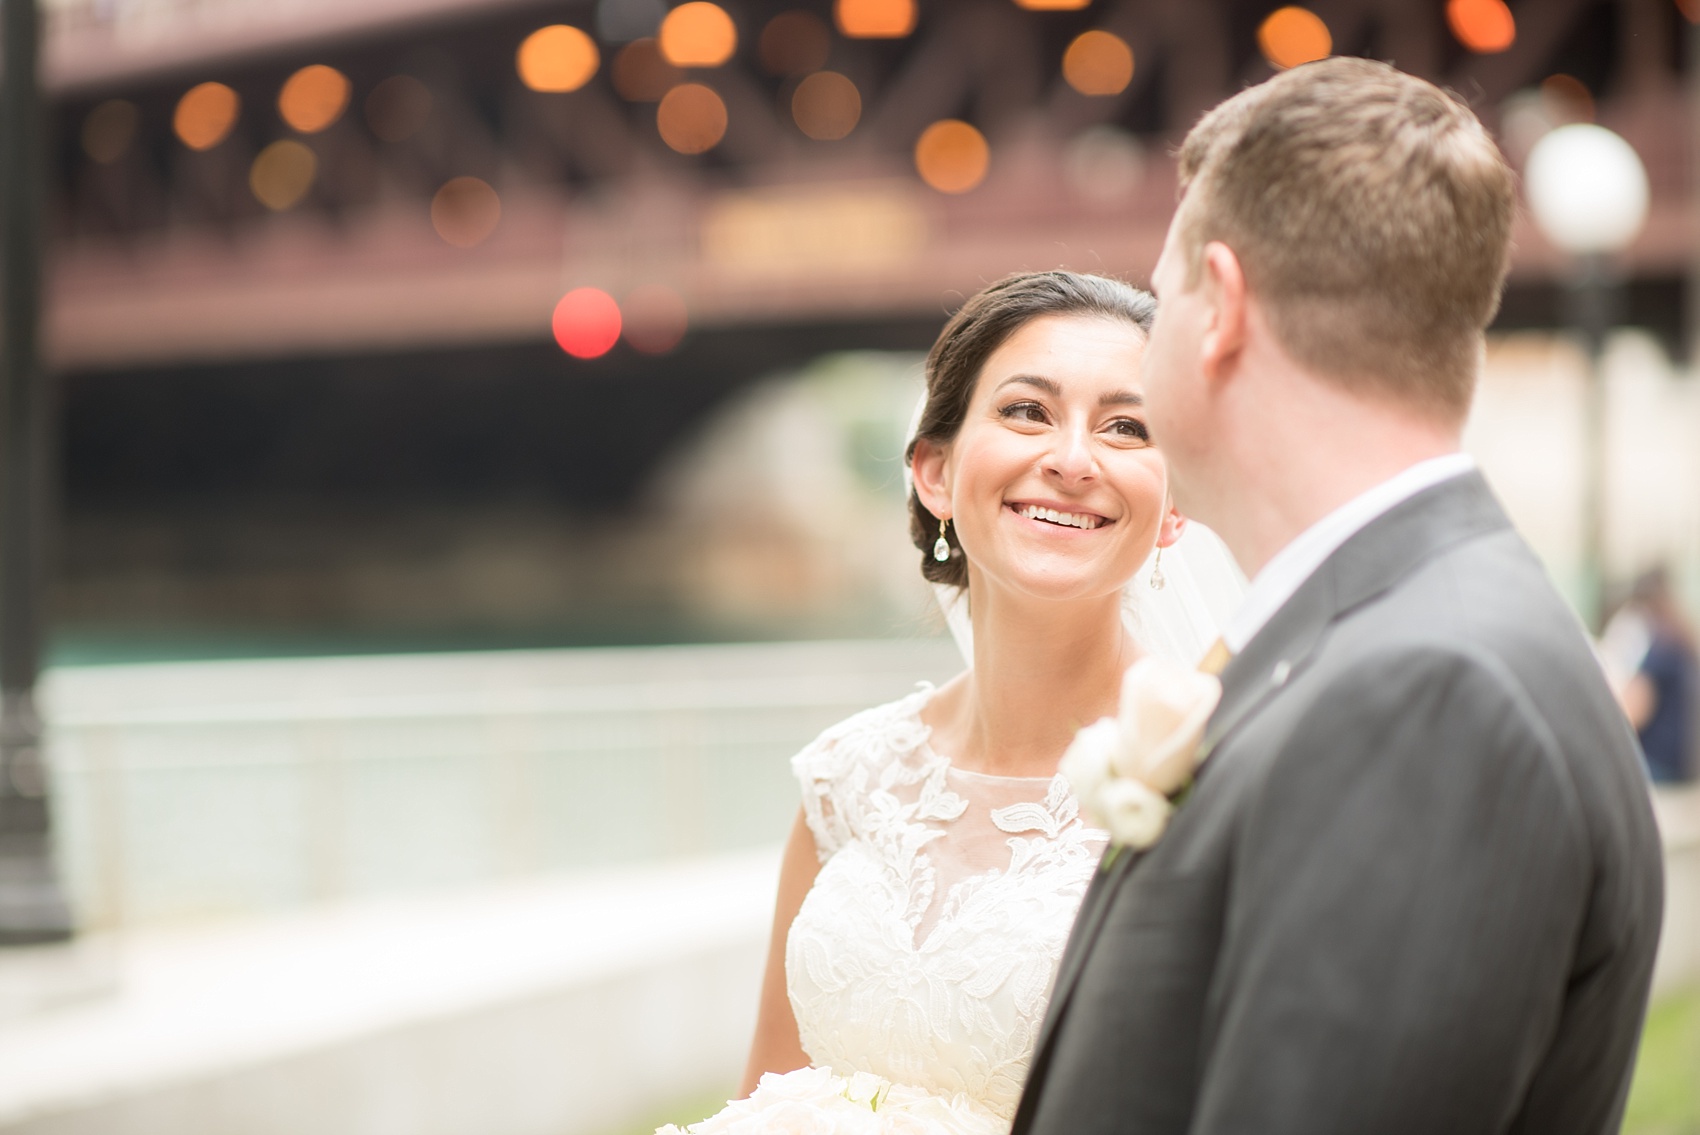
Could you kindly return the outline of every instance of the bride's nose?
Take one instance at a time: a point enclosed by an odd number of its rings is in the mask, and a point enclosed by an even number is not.
[[[1097,473],[1096,455],[1092,447],[1089,429],[1083,424],[1066,426],[1053,434],[1053,443],[1044,457],[1044,472],[1070,484],[1092,479]]]

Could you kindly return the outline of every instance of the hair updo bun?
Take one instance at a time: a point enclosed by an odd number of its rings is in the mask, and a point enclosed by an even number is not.
[[[988,357],[1026,323],[1043,316],[1091,316],[1124,321],[1149,334],[1156,315],[1156,300],[1148,293],[1119,280],[1101,276],[1061,271],[1009,275],[974,295],[949,319],[926,360],[926,400],[916,435],[905,450],[905,463],[912,462],[916,441],[923,439],[940,446],[953,440],[963,424],[980,373]],[[945,535],[952,554],[944,561],[935,560],[932,549],[939,536],[940,521],[910,491],[911,533],[915,546],[922,551],[921,571],[928,581],[963,588],[968,584],[967,565],[953,527]]]

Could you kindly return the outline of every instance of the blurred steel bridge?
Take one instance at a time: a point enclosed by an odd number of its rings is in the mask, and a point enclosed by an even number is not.
[[[621,515],[707,414],[750,381],[842,349],[923,350],[959,299],[1007,271],[1064,266],[1147,279],[1176,196],[1171,149],[1204,107],[1273,71],[1265,27],[1277,0],[1095,0],[1074,11],[1031,11],[1010,0],[915,0],[913,30],[887,39],[842,35],[830,0],[724,0],[737,42],[722,65],[672,68],[654,46],[664,0],[295,0],[50,0],[44,64],[54,116],[47,350],[61,377],[66,526],[59,576],[114,595],[100,570],[155,554],[161,575],[245,554],[262,569],[311,558],[287,535],[250,538],[256,517],[285,515],[284,528],[340,511],[381,518],[449,503],[476,511],[535,501],[574,517]],[[1686,349],[1694,242],[1692,28],[1678,0],[1510,0],[1515,37],[1505,51],[1471,51],[1440,0],[1320,0],[1309,7],[1331,50],[1385,58],[1457,89],[1500,134],[1515,162],[1544,125],[1594,116],[1635,143],[1653,180],[1651,220],[1618,266],[1628,281],[1627,319]],[[1563,326],[1570,265],[1524,220],[1502,328]],[[572,92],[531,90],[515,63],[529,35],[555,23],[578,28],[596,45],[595,72]],[[625,306],[626,337],[596,359],[567,356],[550,334],[556,301],[578,287],[598,288]],[[946,119],[969,124],[987,148],[983,178],[934,189],[917,168],[917,140]],[[709,89],[724,111],[723,135],[702,153],[680,153],[664,140],[657,100],[682,83]],[[800,87],[825,71],[852,87],[858,109],[842,139],[810,138],[796,115]],[[279,111],[284,85],[315,64],[347,81],[328,123],[296,130]],[[238,108],[222,129],[186,145],[177,122],[187,91],[222,83]],[[1063,60],[1085,32],[1110,33],[1128,54],[1132,75],[1072,78]],[[909,0],[838,0],[876,13]],[[89,611],[62,597],[73,622]]]

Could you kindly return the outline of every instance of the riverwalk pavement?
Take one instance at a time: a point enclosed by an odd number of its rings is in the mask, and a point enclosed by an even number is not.
[[[455,895],[391,900],[233,924],[153,930],[0,956],[0,1131],[10,1135],[446,1135],[571,1135],[618,1130],[680,1099],[698,1100],[739,1075],[751,1030],[778,868],[777,848],[682,862],[618,868]]]

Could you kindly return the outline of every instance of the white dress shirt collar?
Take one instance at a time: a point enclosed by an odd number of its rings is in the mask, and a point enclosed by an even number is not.
[[[1375,519],[1425,489],[1475,469],[1475,462],[1468,454],[1456,453],[1421,461],[1345,503],[1305,530],[1271,558],[1252,580],[1242,602],[1222,634],[1229,651],[1239,653],[1333,552]]]

